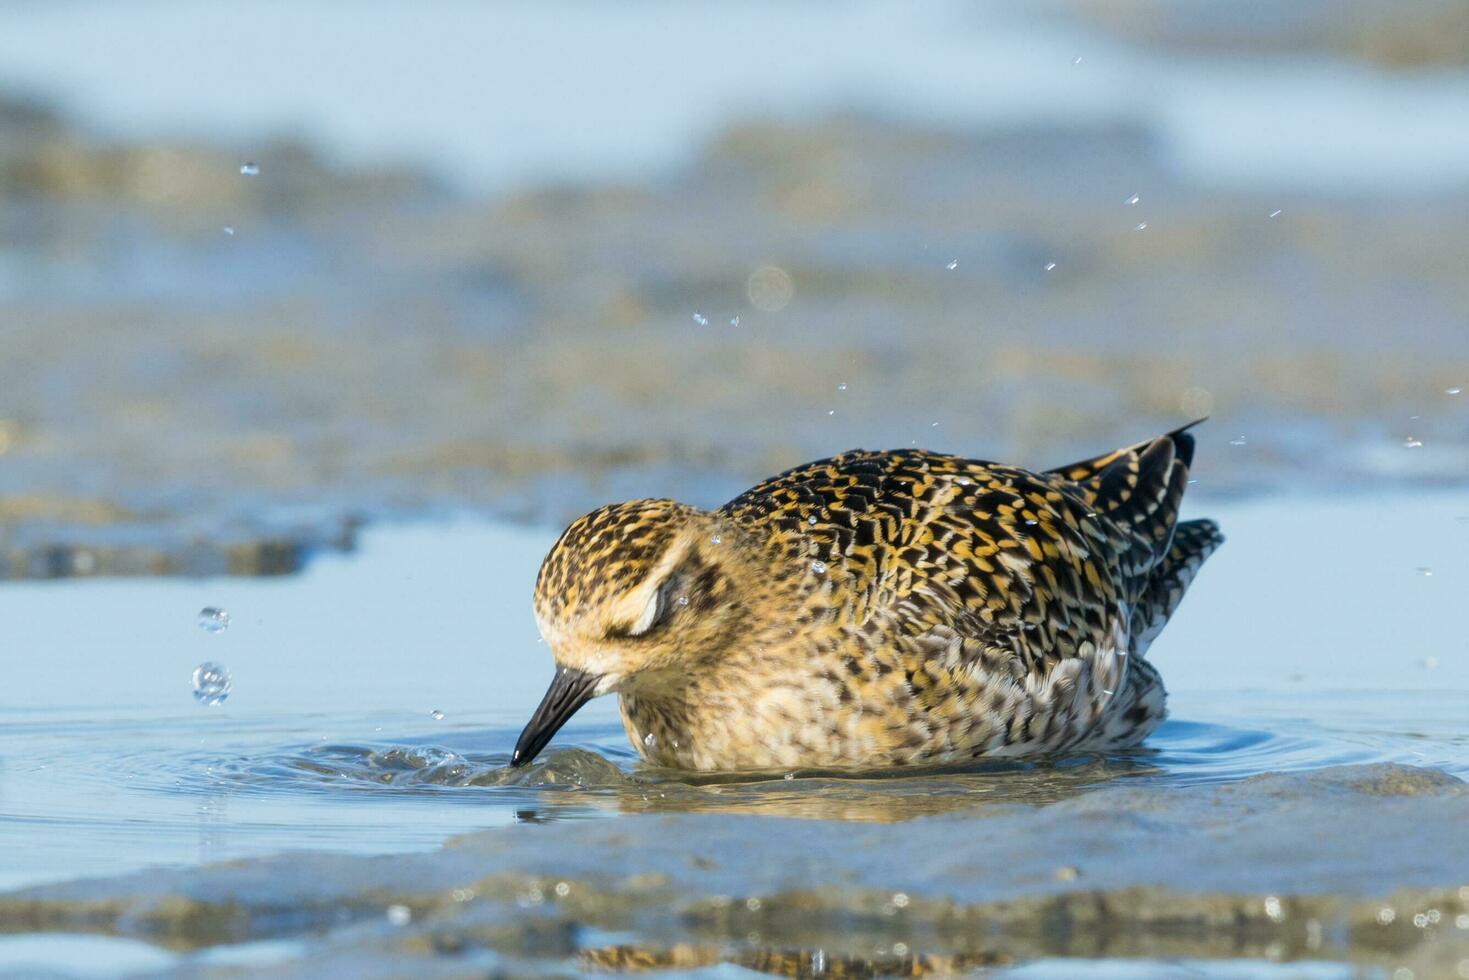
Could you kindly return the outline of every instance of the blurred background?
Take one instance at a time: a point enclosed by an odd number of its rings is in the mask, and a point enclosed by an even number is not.
[[[0,579],[0,830],[0,975],[347,975],[568,975],[613,941],[700,942],[708,964],[913,975],[1015,960],[1022,976],[1469,976],[1469,886],[1462,877],[1469,675],[1463,598],[1469,560],[1469,6],[1457,0],[1039,0],[1017,3],[346,0],[0,0]],[[1150,656],[1166,676],[1173,717],[1137,756],[911,778],[694,783],[639,765],[608,697],[586,707],[533,767],[505,767],[553,668],[528,608],[535,570],[563,521],[609,499],[665,495],[712,507],[779,469],[848,449],[916,446],[1045,468],[1140,440],[1205,415],[1185,515],[1218,518],[1229,537]],[[631,901],[588,890],[607,867],[670,883]],[[831,913],[799,896],[844,894],[858,911]],[[805,838],[772,816],[828,821]],[[1073,929],[1051,900],[1077,887]],[[1024,896],[1044,904],[976,905],[977,896]],[[1082,974],[1079,957],[1131,957]],[[517,867],[536,879],[486,886]],[[794,863],[770,847],[805,840]]]
[[[347,545],[363,518],[469,509],[552,523],[613,497],[671,495],[710,505],[784,466],[851,448],[913,445],[1035,465],[1060,463],[1202,416],[1198,495],[1301,489],[1328,493],[1396,483],[1463,485],[1469,461],[1469,9],[1459,0],[1176,0],[1010,4],[441,2],[7,2],[0,4],[0,564],[8,576],[294,571],[311,547]]]

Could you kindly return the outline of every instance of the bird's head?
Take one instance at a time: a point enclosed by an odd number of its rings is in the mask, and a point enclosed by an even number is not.
[[[518,740],[511,765],[526,765],[581,705],[602,694],[676,686],[692,665],[717,656],[738,638],[737,624],[742,612],[734,579],[737,531],[722,526],[712,514],[669,500],[637,500],[601,507],[573,522],[547,554],[537,578],[534,605],[538,626],[555,657],[556,673],[543,700]]]

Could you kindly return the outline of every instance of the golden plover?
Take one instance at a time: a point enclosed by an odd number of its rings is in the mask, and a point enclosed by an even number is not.
[[[1204,560],[1224,539],[1212,520],[1176,521],[1195,446],[1182,429],[1149,441],[1043,473],[918,450],[854,451],[793,469],[761,483],[711,513],[669,500],[637,500],[602,507],[574,521],[550,550],[537,577],[534,605],[538,625],[555,656],[557,674],[514,749],[512,765],[529,763],[573,713],[594,696],[617,692],[627,735],[649,763],[692,770],[887,767],[1135,747],[1165,718],[1165,693],[1158,671],[1143,657]]]

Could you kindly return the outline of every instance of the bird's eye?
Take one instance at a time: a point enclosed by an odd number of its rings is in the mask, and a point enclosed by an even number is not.
[[[687,605],[687,600],[681,600],[681,576],[677,572],[664,580],[654,591],[638,618],[632,623],[609,631],[609,636],[627,638],[647,635],[666,621],[677,607]]]
[[[662,617],[666,604],[664,587],[661,586],[653,592],[639,618],[627,628],[626,633],[630,636],[641,636],[648,632]]]

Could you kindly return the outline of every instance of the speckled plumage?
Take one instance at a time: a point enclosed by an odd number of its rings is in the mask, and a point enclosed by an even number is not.
[[[563,673],[581,685],[571,712],[588,696],[617,692],[627,733],[644,757],[657,764],[702,770],[950,764],[987,756],[1004,757],[1135,746],[1164,719],[1164,686],[1144,655],[1203,561],[1223,539],[1212,521],[1176,522],[1194,446],[1181,430],[1104,456],[1043,472],[916,450],[854,451],[780,473],[710,513],[667,500],[634,501],[603,507],[573,522],[548,554],[537,580],[534,611]]]

